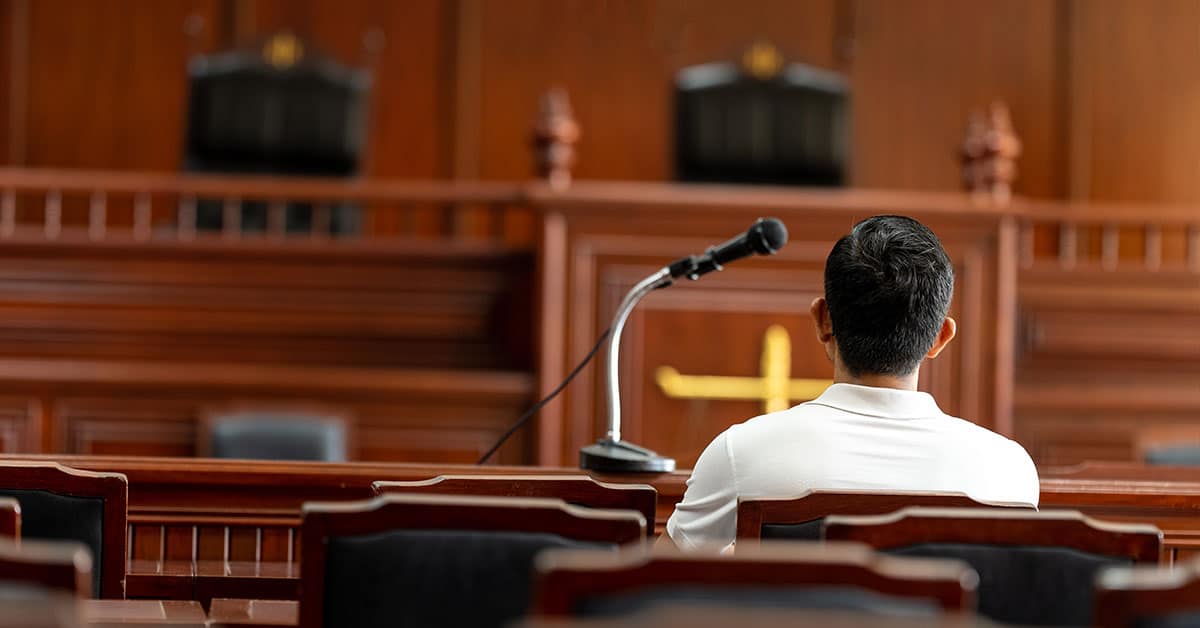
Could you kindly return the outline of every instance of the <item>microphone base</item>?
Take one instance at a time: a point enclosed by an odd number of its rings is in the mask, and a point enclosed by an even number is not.
[[[667,473],[675,470],[675,459],[661,456],[651,450],[623,441],[614,441],[610,439],[603,439],[594,444],[584,447],[580,451],[580,467],[587,470],[605,473]]]

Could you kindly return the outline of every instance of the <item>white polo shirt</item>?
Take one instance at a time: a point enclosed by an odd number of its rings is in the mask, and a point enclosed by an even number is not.
[[[683,498],[668,521],[666,530],[679,547],[720,549],[734,541],[738,497],[789,497],[817,489],[899,490],[965,493],[980,502],[1037,506],[1040,490],[1036,467],[1020,444],[972,423],[943,413],[928,393],[839,383],[828,388],[820,397],[787,410],[760,416],[727,429],[710,443],[696,463]]]

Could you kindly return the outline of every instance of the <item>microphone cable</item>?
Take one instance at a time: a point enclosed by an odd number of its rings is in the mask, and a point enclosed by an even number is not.
[[[608,327],[600,336],[597,342],[582,360],[555,389],[521,416],[478,461],[476,465],[484,465],[508,439],[523,426],[543,407],[557,396],[584,368],[593,358],[611,334],[611,327]]]

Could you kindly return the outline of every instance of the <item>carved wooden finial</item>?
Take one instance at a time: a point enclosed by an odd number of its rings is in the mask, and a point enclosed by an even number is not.
[[[987,196],[998,203],[1007,203],[1011,196],[1012,184],[1016,177],[1016,158],[1021,154],[1022,148],[1021,142],[1015,134],[1007,106],[1001,102],[995,102],[990,107],[986,115],[978,111],[973,113],[968,122],[967,135],[962,148],[963,174],[964,185],[973,194]]]
[[[571,180],[571,169],[575,159],[575,146],[580,134],[580,129],[574,118],[566,91],[561,88],[554,88],[542,96],[538,117],[534,129],[534,142],[536,163],[538,175],[548,181],[554,188],[563,188],[569,185]]]

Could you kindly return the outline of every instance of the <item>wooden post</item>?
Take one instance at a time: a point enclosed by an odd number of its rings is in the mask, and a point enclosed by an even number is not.
[[[963,165],[963,182],[968,191],[980,198],[985,198],[1000,204],[1008,204],[1012,194],[1012,184],[1016,177],[1016,159],[1022,151],[1021,142],[1015,134],[1007,106],[1000,102],[994,102],[986,115],[977,111],[971,116],[961,153]]]
[[[537,172],[538,176],[545,179],[553,188],[560,189],[569,186],[571,179],[571,167],[574,163],[575,157],[574,146],[580,136],[580,129],[574,117],[566,92],[561,88],[553,88],[542,97],[538,117],[534,129],[534,142]]]

